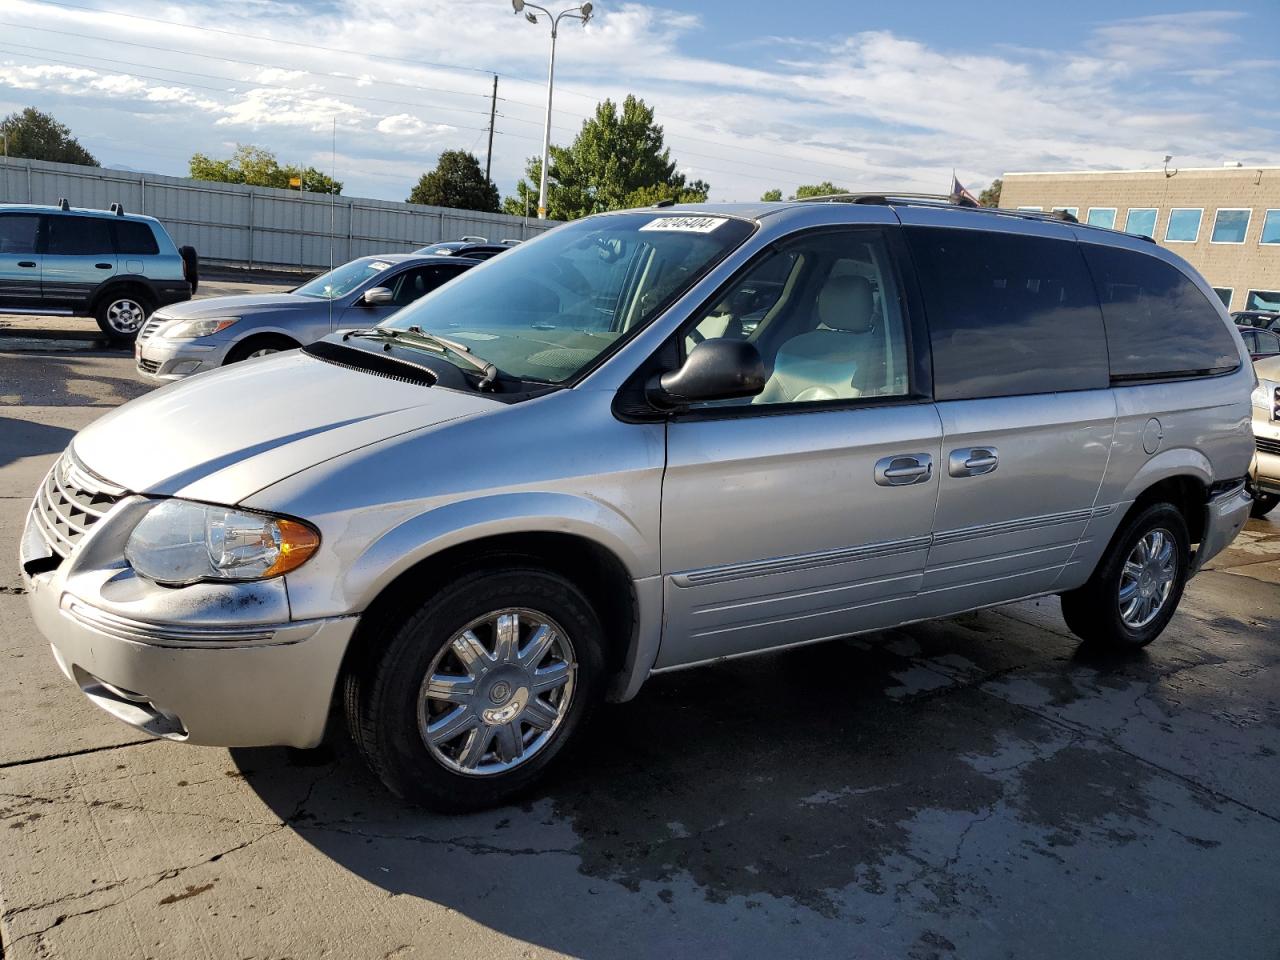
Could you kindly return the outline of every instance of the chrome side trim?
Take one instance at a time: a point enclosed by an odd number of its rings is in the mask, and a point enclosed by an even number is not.
[[[903,540],[878,542],[854,547],[846,547],[809,554],[752,561],[744,563],[705,568],[673,574],[672,579],[675,584],[682,587],[707,585],[751,577],[793,572],[844,563],[889,556],[927,548],[931,542],[931,536],[922,536]]]
[[[1083,509],[1053,514],[1023,518],[946,531],[933,535],[934,544],[942,544],[976,539],[1008,533],[1024,531],[1048,526],[1089,520],[1093,515],[1093,509]]]

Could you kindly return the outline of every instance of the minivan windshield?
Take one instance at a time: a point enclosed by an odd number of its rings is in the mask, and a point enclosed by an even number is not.
[[[293,293],[314,298],[335,299],[343,296],[355,289],[367,280],[390,267],[392,263],[375,258],[362,258],[345,264],[317,277],[295,289]]]
[[[404,330],[413,327],[466,345],[507,375],[525,380],[559,384],[584,370],[621,338],[641,328],[751,234],[753,222],[724,216],[671,214],[649,211],[595,216],[560,226],[532,241],[520,245],[433,292],[387,319],[381,326]]]

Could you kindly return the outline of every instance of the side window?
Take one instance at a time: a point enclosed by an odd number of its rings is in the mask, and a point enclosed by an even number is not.
[[[31,215],[2,215],[0,219],[0,254],[29,254],[36,252],[36,240],[39,217]]]
[[[55,216],[48,217],[46,254],[57,256],[100,256],[113,254],[113,243],[110,230],[111,222],[105,218],[76,216]]]
[[[402,306],[411,303],[455,276],[464,271],[454,267],[436,265],[406,270],[394,279],[393,292],[395,305]]]
[[[1253,329],[1240,329],[1240,333],[1247,350],[1251,353],[1258,353],[1258,339]]]
[[[862,230],[810,235],[785,244],[740,274],[711,308],[693,318],[684,329],[683,342],[686,352],[705,340],[720,338],[742,339],[754,343],[772,372],[761,395],[727,405],[802,403],[907,396],[910,390],[905,311],[884,238],[878,232]]]
[[[1082,247],[1101,301],[1112,378],[1119,380],[1135,380],[1226,372],[1239,366],[1238,350],[1215,305],[1176,267],[1147,254],[1113,247],[1086,244]]]
[[[1255,333],[1257,344],[1255,352],[1261,355],[1269,356],[1280,354],[1280,337],[1269,331],[1264,331],[1260,330]]]
[[[935,396],[939,401],[1103,388],[1109,385],[1106,348],[1096,293],[1075,241],[953,228],[911,228],[906,231],[922,285],[932,348]]]
[[[150,256],[159,254],[159,247],[151,228],[148,224],[136,221],[119,221],[114,224],[116,237],[116,253],[123,255],[135,255]]]

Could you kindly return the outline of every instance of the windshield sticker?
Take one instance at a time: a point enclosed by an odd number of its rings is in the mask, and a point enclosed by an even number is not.
[[[381,261],[375,261],[369,264],[369,269],[376,271],[381,271],[387,269],[392,264]]]
[[[717,217],[693,216],[679,216],[677,217],[660,217],[640,227],[641,231],[655,230],[660,231],[672,231],[702,233],[710,233],[727,221],[725,218]]]

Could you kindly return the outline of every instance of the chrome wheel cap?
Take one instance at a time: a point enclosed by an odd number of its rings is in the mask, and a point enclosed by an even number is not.
[[[131,334],[140,329],[146,319],[145,312],[140,304],[134,300],[126,298],[114,301],[109,305],[106,314],[107,323],[113,331],[123,334]]]
[[[1122,622],[1131,629],[1140,629],[1153,621],[1165,606],[1177,576],[1178,562],[1175,538],[1166,530],[1158,528],[1147,533],[1137,542],[1123,566],[1121,574],[1118,601]]]
[[[565,631],[547,615],[527,608],[506,608],[476,619],[455,634],[434,658],[420,688],[418,703],[419,732],[432,757],[449,769],[465,775],[482,776],[504,773],[537,756],[552,740],[571,706],[577,667],[572,645]]]

